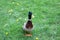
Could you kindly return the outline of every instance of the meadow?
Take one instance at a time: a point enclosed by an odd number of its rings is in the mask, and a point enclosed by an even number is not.
[[[0,0],[0,40],[60,40],[60,0]],[[24,33],[22,28],[24,24],[28,19],[28,12],[31,11],[33,13],[32,20],[34,28],[34,30],[32,32],[32,36],[30,37],[24,36]]]

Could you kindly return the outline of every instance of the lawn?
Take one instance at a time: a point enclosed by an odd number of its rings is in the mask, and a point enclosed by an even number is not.
[[[0,40],[60,40],[60,0],[0,0]],[[32,20],[34,28],[34,30],[32,32],[32,36],[30,37],[24,36],[24,33],[22,29],[23,25],[28,19],[27,20],[28,16],[27,16],[29,11],[31,11],[33,13]]]

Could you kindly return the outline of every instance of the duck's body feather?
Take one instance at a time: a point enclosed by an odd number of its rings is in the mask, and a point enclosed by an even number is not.
[[[33,29],[34,28],[29,28],[31,29],[26,28],[26,23],[28,22],[24,23],[23,30],[28,31],[32,31]]]

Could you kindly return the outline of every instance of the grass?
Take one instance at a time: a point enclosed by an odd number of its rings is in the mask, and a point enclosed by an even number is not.
[[[37,37],[38,39],[39,40],[60,40],[60,0],[0,0],[0,40],[36,40]],[[27,15],[30,10],[33,14],[34,15],[34,19],[33,17],[32,20],[34,26],[34,30],[32,32],[33,36],[31,37],[27,37],[23,35],[23,31],[22,28],[25,21],[26,23],[27,17]]]

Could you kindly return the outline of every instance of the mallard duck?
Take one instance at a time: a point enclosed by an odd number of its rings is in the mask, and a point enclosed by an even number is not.
[[[24,23],[23,30],[27,32],[31,32],[33,30],[33,26],[31,18],[32,18],[32,12],[29,12],[28,15],[28,21]]]

